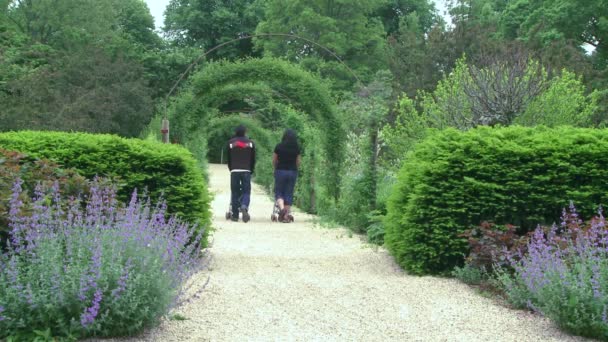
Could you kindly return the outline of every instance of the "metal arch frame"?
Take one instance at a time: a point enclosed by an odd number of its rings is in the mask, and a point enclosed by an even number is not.
[[[204,52],[192,62],[175,83],[165,98],[165,107],[164,120],[168,120],[168,103],[170,97],[181,82],[192,69],[196,65],[205,57],[211,53],[225,46],[239,41],[261,37],[275,37],[292,38],[305,41],[318,47],[325,51],[331,55],[346,68],[353,77],[359,84],[363,84],[360,79],[356,74],[337,54],[327,47],[310,39],[293,34],[281,33],[260,33],[256,34],[246,35],[220,44]],[[166,129],[168,134],[168,122]]]

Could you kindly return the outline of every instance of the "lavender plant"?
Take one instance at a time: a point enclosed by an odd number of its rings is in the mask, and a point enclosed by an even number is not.
[[[166,206],[162,203],[153,207],[149,200],[141,202],[135,191],[128,206],[121,205],[116,199],[116,189],[94,182],[86,200],[73,199],[68,201],[62,200],[56,183],[51,189],[38,187],[30,207],[21,202],[22,183],[19,179],[14,185],[9,214],[10,237],[7,251],[0,256],[0,339],[10,336],[21,336],[35,330],[50,331],[53,336],[69,336],[74,337],[131,335],[154,323],[184,296],[185,281],[202,267],[200,245],[201,233],[195,234],[195,228],[172,217],[167,219]]]
[[[498,279],[503,286],[508,299],[517,306],[530,308],[543,314],[555,321],[563,329],[579,335],[608,340],[608,231],[605,218],[601,214],[585,227],[571,204],[570,210],[565,212],[560,226],[553,225],[550,229],[537,228],[532,235],[527,247],[527,255],[520,252],[509,253],[509,259],[512,272],[503,269],[498,272]]]

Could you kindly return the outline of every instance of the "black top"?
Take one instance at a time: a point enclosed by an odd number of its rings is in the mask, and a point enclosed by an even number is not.
[[[255,143],[246,137],[234,137],[228,141],[228,167],[230,170],[247,171],[254,172],[256,159],[255,152]]]
[[[278,157],[278,163],[276,169],[279,170],[297,170],[297,163],[296,163],[298,155],[300,155],[300,149],[298,145],[293,145],[289,144],[279,143],[275,148],[274,153],[276,153]]]

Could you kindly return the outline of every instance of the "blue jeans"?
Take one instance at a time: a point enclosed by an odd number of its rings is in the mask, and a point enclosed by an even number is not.
[[[294,170],[275,170],[275,199],[283,199],[285,205],[292,205],[293,201],[293,196],[296,182],[298,174],[298,172]]]
[[[239,218],[239,209],[242,207],[248,208],[250,203],[251,189],[251,172],[231,172],[231,200],[232,214],[233,218]]]

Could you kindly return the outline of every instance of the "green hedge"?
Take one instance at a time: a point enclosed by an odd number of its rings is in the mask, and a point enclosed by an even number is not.
[[[599,204],[608,204],[608,130],[580,129],[564,127],[552,129],[542,127],[532,128],[511,127],[507,128],[480,128],[465,132],[450,129],[434,134],[419,144],[408,157],[402,168],[388,204],[386,221],[386,245],[402,267],[415,274],[447,272],[462,262],[467,250],[467,243],[460,235],[464,230],[487,220],[501,224],[510,223],[521,227],[520,233],[524,233],[539,224],[550,224],[560,217],[563,208],[572,200],[584,218],[596,213]]]
[[[162,195],[167,203],[169,212],[179,214],[184,220],[204,226],[208,226],[210,222],[210,198],[202,172],[189,151],[182,147],[134,139],[126,139],[111,135],[99,135],[80,133],[23,131],[19,132],[0,133],[0,147],[26,153],[33,157],[51,159],[66,167],[74,169],[88,179],[97,175],[119,179],[121,185],[119,195],[121,200],[128,201],[135,187],[140,193],[146,189],[153,200]]]

